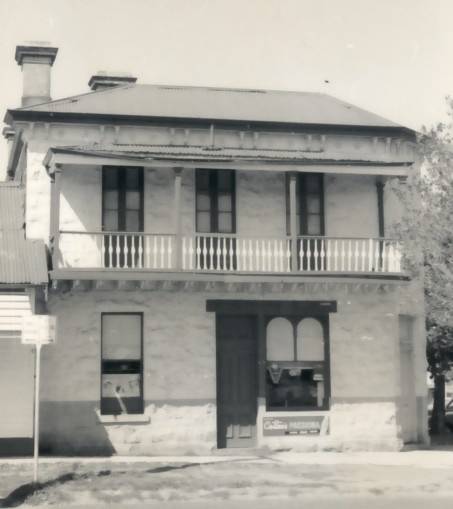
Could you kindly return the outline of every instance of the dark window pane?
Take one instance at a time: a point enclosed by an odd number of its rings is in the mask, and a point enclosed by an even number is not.
[[[218,208],[219,212],[231,212],[232,210],[232,195],[230,194],[220,194],[218,198]]]
[[[208,193],[200,192],[201,193],[197,193],[197,199],[196,197],[197,203],[197,210],[200,211],[209,211],[211,206],[210,203],[210,198]]]
[[[108,190],[104,191],[104,208],[107,209],[114,210],[118,209],[119,204],[118,201],[118,191],[116,190]]]
[[[105,210],[104,213],[104,220],[103,229],[106,231],[118,231],[118,213],[117,211],[113,211]]]
[[[211,216],[209,212],[198,212],[197,215],[197,231],[203,233],[207,233],[211,231]]]
[[[118,173],[118,168],[113,168],[105,167],[103,171],[103,184],[105,189],[118,189],[119,184]]]
[[[317,408],[322,407],[324,395],[324,386],[323,377],[319,375],[315,377],[315,371],[312,369],[304,369],[297,367],[285,368],[281,369],[277,363],[273,364],[268,363],[266,372],[267,398],[267,405],[268,409],[272,409]]]
[[[141,374],[103,374],[101,385],[101,413],[106,414],[135,414],[143,412],[143,400],[141,394]]]
[[[308,193],[319,193],[321,190],[321,175],[315,174],[306,174],[305,177],[305,192]]]
[[[126,209],[140,210],[140,204],[141,206],[140,199],[140,192],[138,191],[127,191],[126,194]]]
[[[139,174],[140,176],[141,169],[135,168],[129,168],[125,170],[125,181],[126,189],[129,190],[138,190],[140,187]]]
[[[208,190],[209,188],[209,170],[197,170],[196,181],[197,189],[202,190]]]
[[[232,179],[233,174],[232,171],[228,170],[221,170],[217,172],[218,191],[232,191],[233,177]]]
[[[307,235],[321,235],[321,217],[318,215],[308,215],[307,220]]]
[[[233,228],[232,221],[232,215],[230,212],[226,213],[222,213],[224,212],[218,214],[218,228],[219,232],[224,233],[232,233]]]
[[[139,211],[134,211],[128,210],[126,211],[125,220],[125,231],[130,232],[136,232],[140,231],[140,215]]]
[[[321,210],[321,200],[319,195],[309,194],[307,197],[307,213],[312,214],[320,214]]]

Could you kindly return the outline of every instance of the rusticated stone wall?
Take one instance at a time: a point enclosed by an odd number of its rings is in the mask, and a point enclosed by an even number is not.
[[[213,291],[102,291],[51,293],[48,310],[58,317],[58,343],[43,350],[42,405],[42,441],[44,448],[54,453],[90,454],[114,452],[121,454],[205,454],[216,448],[215,316],[206,312],[206,300],[211,298],[272,299],[335,299],[338,304],[338,312],[330,315],[330,340],[332,389],[331,408],[328,412],[328,433],[318,437],[263,437],[261,430],[264,413],[262,407],[258,416],[258,446],[285,447],[297,450],[396,449],[402,445],[402,424],[398,412],[398,399],[400,395],[398,325],[398,301],[403,290],[352,293],[340,285],[336,291],[316,295],[302,290],[297,293],[251,293],[231,294]],[[100,422],[98,415],[100,394],[100,324],[102,311],[142,311],[144,316],[144,393],[146,412],[149,422],[108,424]],[[419,337],[413,337],[418,356],[422,355],[417,344],[422,344]],[[425,397],[420,383],[417,379],[417,397]],[[424,423],[418,422],[421,434]]]

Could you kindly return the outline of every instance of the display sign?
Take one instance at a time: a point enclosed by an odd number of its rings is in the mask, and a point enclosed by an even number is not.
[[[51,315],[29,315],[23,317],[22,326],[22,344],[51,344],[55,343],[56,337],[56,317]]]
[[[263,417],[263,435],[268,436],[299,435],[319,435],[325,418],[327,416],[320,415],[318,416],[292,416],[270,417]]]

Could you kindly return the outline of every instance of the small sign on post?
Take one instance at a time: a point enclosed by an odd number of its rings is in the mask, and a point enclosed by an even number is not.
[[[39,435],[39,402],[40,380],[40,358],[41,348],[43,345],[55,343],[56,337],[56,317],[49,315],[30,315],[24,317],[22,323],[22,334],[21,338],[23,344],[31,345],[35,345],[35,371],[34,416],[34,483],[38,483]]]
[[[25,344],[37,345],[50,344],[55,343],[56,335],[56,317],[49,315],[27,315],[29,316],[24,316],[22,324],[22,343]]]

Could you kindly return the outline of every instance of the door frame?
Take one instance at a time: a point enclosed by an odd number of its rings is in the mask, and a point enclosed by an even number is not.
[[[246,316],[252,319],[254,323],[254,359],[256,363],[256,372],[257,378],[255,381],[255,405],[254,409],[255,413],[255,436],[253,442],[256,447],[257,441],[257,428],[258,404],[259,382],[260,378],[259,371],[259,345],[260,341],[259,330],[259,323],[257,315],[252,313],[240,313],[236,314],[232,313],[216,313],[215,319],[216,335],[216,429],[217,440],[216,444],[218,449],[229,449],[226,445],[220,445],[225,439],[225,437],[221,437],[222,428],[220,424],[220,417],[221,415],[219,401],[220,403],[220,386],[221,382],[220,377],[220,359],[219,336],[219,324],[220,318],[227,316],[230,317],[242,317]],[[247,446],[247,448],[254,446]]]

